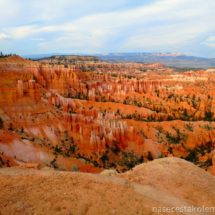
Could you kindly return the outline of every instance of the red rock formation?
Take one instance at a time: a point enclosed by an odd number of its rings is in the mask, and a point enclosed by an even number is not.
[[[202,166],[210,163],[215,142],[214,138],[214,122],[210,122],[214,117],[215,106],[214,93],[213,73],[202,71],[173,74],[171,69],[166,68],[159,64],[114,63],[96,62],[81,63],[74,65],[60,65],[41,63],[28,61],[21,58],[9,58],[0,62],[0,112],[4,122],[4,131],[17,134],[16,140],[28,139],[34,145],[51,155],[49,162],[56,156],[65,156],[69,158],[84,159],[94,165],[108,168],[113,166],[121,171],[138,163],[162,156],[176,156],[191,159],[195,162],[200,161]],[[66,159],[60,163],[65,167],[66,163]],[[0,144],[5,144],[3,140],[3,134]],[[194,154],[202,150],[206,152]],[[32,162],[32,157],[27,161]],[[13,142],[13,139],[9,143]]]

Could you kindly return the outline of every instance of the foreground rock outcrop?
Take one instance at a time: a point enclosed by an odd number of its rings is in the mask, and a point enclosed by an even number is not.
[[[180,207],[184,206],[205,207],[211,207],[215,205],[215,178],[203,170],[188,162],[177,158],[163,158],[137,166],[131,171],[121,174],[100,174],[78,173],[55,171],[48,169],[39,170],[19,168],[4,168],[0,169],[0,214],[74,214],[78,215],[85,214],[91,215],[100,214],[120,214],[127,215],[139,214],[143,215],[156,214],[153,210],[153,207]],[[215,211],[211,213],[203,212],[199,214],[215,214]],[[173,214],[198,214],[194,213],[172,213]],[[158,214],[171,214],[171,213],[161,213]]]

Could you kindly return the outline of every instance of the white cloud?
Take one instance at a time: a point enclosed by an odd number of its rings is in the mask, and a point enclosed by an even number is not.
[[[11,38],[7,35],[8,34],[3,33],[0,32],[0,40],[7,40]]]
[[[187,44],[191,44],[195,42],[203,36],[208,37],[213,34],[215,27],[215,15],[214,11],[215,5],[215,0],[207,0],[207,3],[201,0],[155,0],[148,4],[134,8],[129,8],[123,9],[118,6],[118,10],[102,12],[98,13],[99,9],[95,11],[91,9],[93,13],[80,14],[75,19],[72,15],[86,6],[90,8],[90,4],[94,5],[104,5],[108,2],[102,3],[98,0],[92,0],[92,3],[85,0],[75,1],[77,0],[49,0],[45,1],[40,0],[36,1],[32,1],[28,4],[32,12],[28,20],[35,24],[28,24],[24,23],[19,26],[8,27],[3,29],[5,33],[15,40],[23,40],[27,39],[34,40],[36,45],[42,50],[47,52],[51,49],[66,49],[72,52],[75,50],[93,51],[95,52],[103,50],[107,50],[115,45],[115,49],[119,51],[139,50],[162,49],[166,48],[167,51],[173,47],[185,48]],[[214,43],[206,40],[203,44],[201,40],[199,43],[212,47]],[[12,1],[0,0],[8,7]],[[24,8],[18,7],[18,11],[24,14]],[[71,11],[71,19],[67,14]],[[111,0],[112,5],[117,1]],[[120,0],[121,3],[128,1],[126,0]],[[28,0],[21,0],[27,4]],[[36,23],[39,19],[44,21]],[[43,40],[35,39],[33,38],[43,38]],[[80,4],[84,5],[79,9]],[[67,13],[66,18],[63,16]]]
[[[8,0],[0,0],[0,28],[2,24],[3,26],[9,24],[19,16],[19,6],[18,1]]]
[[[204,44],[209,47],[211,48],[215,48],[215,36],[211,36],[207,38],[203,43]]]

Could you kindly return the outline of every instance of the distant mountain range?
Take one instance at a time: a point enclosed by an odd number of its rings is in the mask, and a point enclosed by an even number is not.
[[[121,61],[119,62],[129,61],[133,62],[150,63],[159,62],[167,66],[181,68],[204,68],[215,67],[215,58],[212,59],[208,58],[190,56],[182,55],[184,54],[172,53],[121,53],[109,53],[111,54],[101,55],[97,55],[98,58],[105,61]]]
[[[207,58],[191,56],[187,56],[180,53],[109,53],[107,54],[97,54],[93,55],[96,57],[100,60],[111,62],[131,62],[150,63],[159,62],[165,65],[170,67],[183,68],[206,68],[215,67],[215,58]],[[42,54],[38,55],[27,55],[23,57],[30,58],[36,60],[45,58],[53,56],[77,56],[76,54],[72,55],[66,54]],[[79,54],[78,56],[86,56],[86,54],[84,55]]]

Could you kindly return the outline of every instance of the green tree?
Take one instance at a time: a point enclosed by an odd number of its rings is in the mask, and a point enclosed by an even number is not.
[[[212,121],[213,117],[214,114],[212,114],[214,113],[209,110],[206,110],[205,113],[205,120],[208,121]]]
[[[0,129],[4,128],[3,127],[3,123],[4,125],[2,118],[0,116]]]

